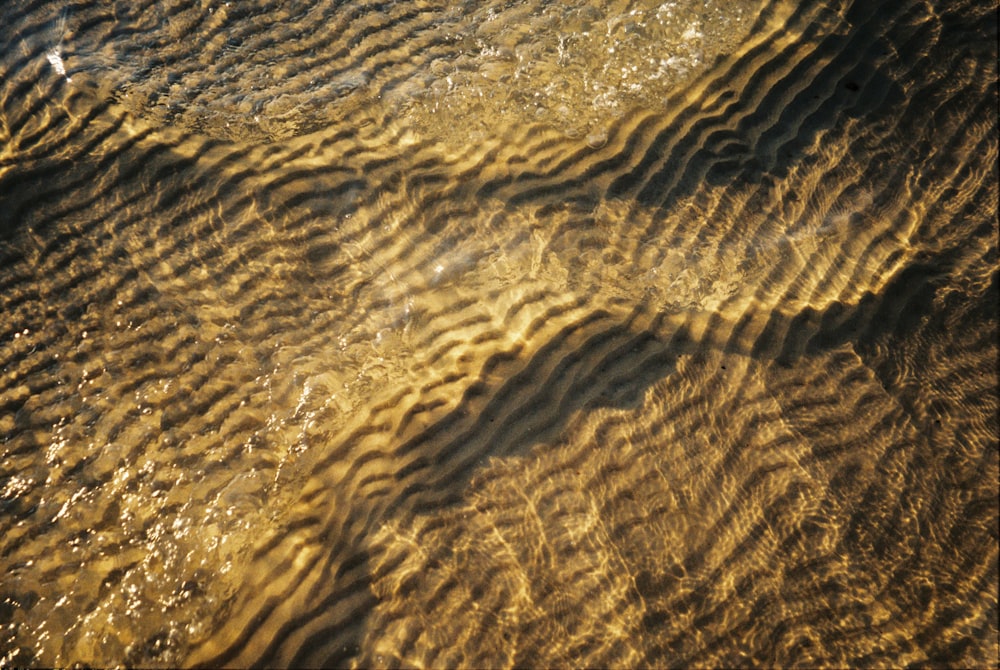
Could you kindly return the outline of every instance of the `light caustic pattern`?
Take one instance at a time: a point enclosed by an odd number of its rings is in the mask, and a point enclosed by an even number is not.
[[[288,2],[43,3],[23,0],[0,12],[0,397],[0,665],[412,666],[496,667],[993,665],[997,664],[997,69],[995,2],[574,3]]]

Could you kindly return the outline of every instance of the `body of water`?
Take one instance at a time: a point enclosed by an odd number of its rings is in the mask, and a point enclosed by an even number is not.
[[[998,664],[997,2],[933,1],[354,1],[11,1],[0,7],[0,666],[528,667],[987,666]]]

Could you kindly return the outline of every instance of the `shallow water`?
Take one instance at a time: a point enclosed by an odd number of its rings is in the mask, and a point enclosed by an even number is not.
[[[174,2],[8,3],[0,13],[0,610],[0,665],[445,666],[477,667],[997,665],[997,7],[995,3],[526,2]]]

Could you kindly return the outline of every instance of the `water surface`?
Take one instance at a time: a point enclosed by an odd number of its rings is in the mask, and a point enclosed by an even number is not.
[[[283,666],[984,666],[997,664],[997,4],[992,2],[351,2],[175,2],[8,2],[0,18],[0,665]]]

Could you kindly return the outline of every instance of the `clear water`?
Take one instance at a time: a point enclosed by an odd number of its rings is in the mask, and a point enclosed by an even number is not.
[[[0,665],[431,666],[483,667],[997,665],[997,257],[996,8],[993,3],[527,2],[177,2],[157,3],[7,4],[0,18]]]

